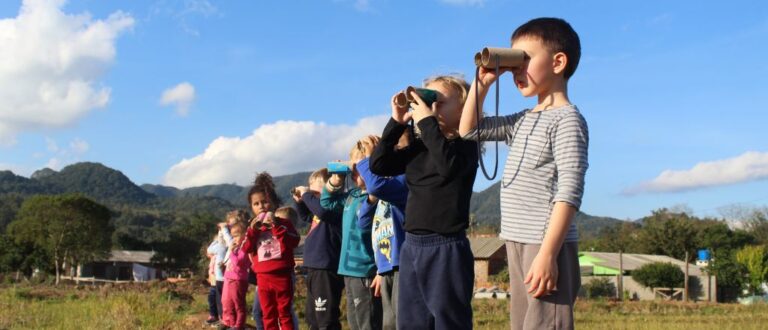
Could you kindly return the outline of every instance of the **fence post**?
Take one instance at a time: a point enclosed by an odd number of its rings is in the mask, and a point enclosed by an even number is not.
[[[619,276],[617,280],[618,286],[618,293],[617,291],[619,301],[623,301],[624,300],[623,289],[623,277],[624,273],[623,264],[623,251],[619,250]]]

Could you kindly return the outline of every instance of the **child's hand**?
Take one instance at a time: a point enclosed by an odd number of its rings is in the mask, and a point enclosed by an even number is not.
[[[537,254],[533,261],[524,281],[525,284],[531,284],[528,292],[534,298],[538,298],[550,294],[558,288],[556,288],[558,277],[558,269],[556,260],[556,256],[552,257],[540,254]]]
[[[335,173],[331,175],[329,181],[330,185],[335,186],[333,187],[338,187],[342,185],[345,177],[337,173]]]
[[[406,124],[407,122],[411,120],[412,114],[408,111],[408,107],[401,108],[396,105],[395,99],[400,92],[399,92],[392,96],[391,102],[392,112],[392,118],[397,122],[402,125]]]
[[[480,66],[478,77],[478,81],[481,89],[487,89],[491,85],[498,80],[499,76],[506,72],[511,71],[507,68],[499,68],[499,72],[497,76],[495,69],[486,69]]]
[[[437,106],[438,102],[433,102],[431,109],[426,104],[415,91],[410,93],[415,101],[412,105],[413,109],[412,116],[414,120],[414,124],[419,122],[426,117],[435,116],[437,110]]]
[[[377,203],[379,199],[377,197],[370,194],[369,193],[367,198],[368,204],[375,204]]]
[[[374,297],[380,297],[381,295],[381,276],[377,275],[376,275],[372,282],[370,286],[370,288],[372,288],[374,292],[373,293]]]
[[[269,225],[275,222],[274,213],[272,212],[267,212],[264,216],[262,220],[263,225]]]
[[[372,155],[373,151],[380,141],[380,137],[373,135],[369,135],[359,141],[358,147],[365,159]]]
[[[295,202],[299,203],[300,201],[301,203],[301,196],[306,193],[309,189],[308,187],[304,186],[298,186],[293,189],[294,194],[292,196]]]

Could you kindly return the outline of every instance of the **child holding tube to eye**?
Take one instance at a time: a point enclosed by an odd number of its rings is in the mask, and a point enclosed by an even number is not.
[[[331,177],[326,167],[313,172],[308,179],[308,186],[299,186],[294,188],[293,198],[300,218],[305,221],[310,223],[310,229],[304,241],[304,267],[306,271],[305,283],[307,287],[307,297],[305,309],[305,317],[310,330],[341,330],[340,318],[341,314],[340,307],[341,297],[344,286],[344,277],[337,273],[339,264],[342,235],[342,212],[335,212],[322,208],[320,201],[322,189]]]
[[[342,214],[342,242],[338,270],[338,275],[343,275],[347,301],[347,318],[350,329],[358,330],[381,329],[381,300],[373,294],[372,285],[376,275],[376,266],[374,254],[371,242],[371,226],[359,227],[358,222],[362,205],[371,198],[366,190],[366,185],[354,167],[349,165],[351,179],[356,185],[345,192],[343,185],[346,176],[336,173],[332,174],[321,194],[321,206],[329,211]],[[356,145],[350,152],[350,159],[357,159],[360,152]]]
[[[471,302],[474,280],[473,257],[465,231],[469,223],[469,203],[477,168],[477,142],[460,138],[458,132],[459,121],[468,90],[466,80],[455,76],[436,76],[426,80],[424,87],[435,92],[438,98],[429,106],[416,91],[411,92],[413,112],[397,102],[397,93],[392,99],[392,117],[387,124],[369,162],[370,170],[378,176],[395,176],[405,174],[409,194],[405,211],[405,239],[400,252],[397,322],[397,329],[469,329],[473,327]],[[412,129],[419,129],[419,138],[411,138],[406,148],[396,148],[403,133]],[[412,118],[415,128],[408,125]]]
[[[554,18],[536,18],[518,27],[512,35],[512,49],[525,52],[526,60],[513,68],[500,68],[499,74],[511,71],[517,88],[524,97],[538,97],[536,106],[508,116],[477,118],[490,86],[499,78],[494,68],[479,68],[478,78],[472,85],[461,119],[460,132],[464,138],[482,141],[505,141],[510,148],[502,177],[501,199],[501,238],[506,241],[510,279],[510,323],[512,329],[573,329],[573,307],[580,284],[576,225],[571,220],[581,204],[585,174],[588,167],[588,131],[586,121],[568,96],[567,89],[569,79],[575,71],[580,57],[580,43],[578,35],[565,20]]]
[[[292,312],[294,285],[294,259],[293,250],[299,243],[300,237],[291,221],[277,216],[273,213],[280,204],[272,178],[268,173],[264,172],[258,175],[248,193],[248,199],[255,217],[251,222],[247,234],[248,240],[252,242],[249,252],[252,260],[252,270],[256,275],[259,286],[257,292],[262,311],[264,328],[268,330],[277,329],[295,329],[299,326],[295,324]]]

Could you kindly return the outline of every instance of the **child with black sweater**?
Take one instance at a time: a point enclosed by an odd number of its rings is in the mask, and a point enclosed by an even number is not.
[[[461,139],[457,133],[463,105],[467,97],[468,84],[461,78],[453,76],[439,76],[425,80],[425,87],[436,91],[438,96],[431,108],[414,92],[413,112],[397,106],[392,97],[392,117],[383,132],[381,141],[370,158],[370,168],[373,173],[383,176],[394,176],[405,173],[409,192],[406,209],[405,224],[406,238],[400,254],[399,300],[408,303],[398,304],[397,329],[468,329],[472,327],[472,311],[471,302],[474,278],[473,257],[465,231],[469,221],[469,203],[477,168],[478,155],[476,142]],[[399,139],[409,127],[408,123],[412,118],[420,137],[412,139],[407,148],[395,149]]]

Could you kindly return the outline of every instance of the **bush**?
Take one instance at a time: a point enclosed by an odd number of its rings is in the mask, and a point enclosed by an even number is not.
[[[631,275],[633,279],[640,284],[651,289],[656,288],[673,288],[682,287],[684,284],[684,279],[685,275],[679,267],[671,263],[656,262],[654,263],[647,264],[633,271]]]
[[[616,286],[611,281],[608,277],[600,277],[582,285],[586,299],[591,299],[600,297],[611,298],[616,297]]]

